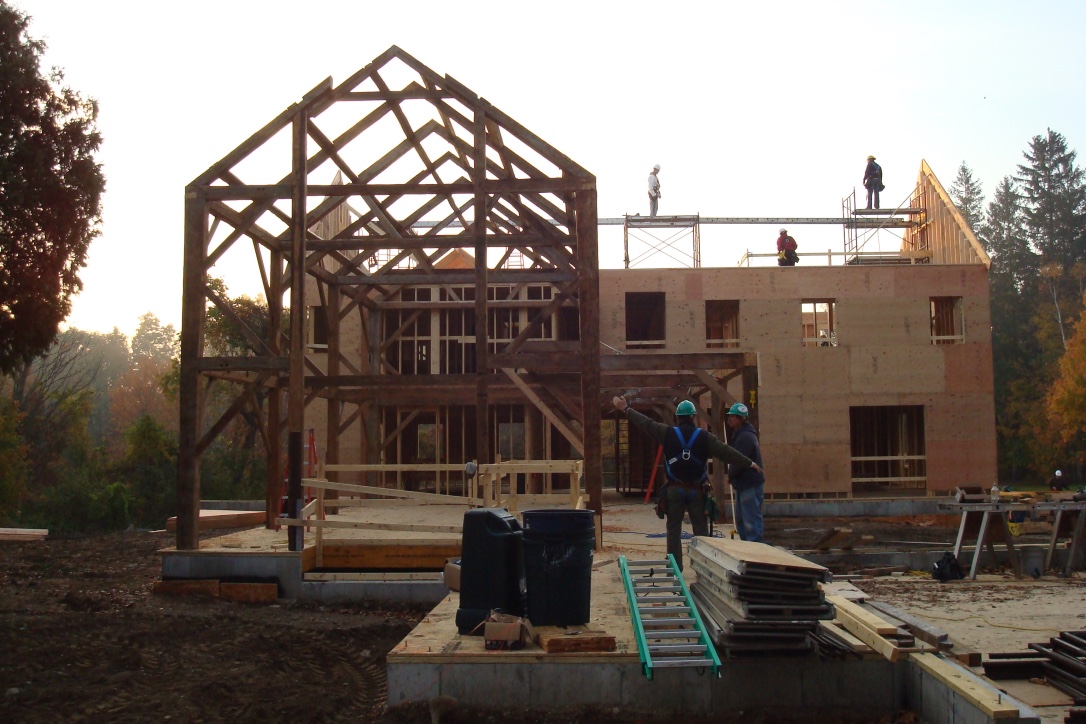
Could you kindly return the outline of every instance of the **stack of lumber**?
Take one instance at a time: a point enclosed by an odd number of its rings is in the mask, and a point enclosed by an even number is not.
[[[833,619],[835,609],[826,601],[819,584],[830,579],[829,569],[765,544],[717,538],[698,537],[691,543],[690,564],[698,577],[691,591],[715,644],[729,658],[756,655],[791,655],[807,653],[810,649],[809,635],[817,630],[819,619]]]
[[[835,595],[830,595],[826,598],[836,608],[836,617],[832,625],[862,642],[873,652],[891,661],[897,661],[904,653],[926,652],[950,647],[949,639],[945,632],[889,605],[880,604],[881,611],[872,604],[863,604]]]
[[[1051,685],[1072,697],[1076,706],[1086,705],[1086,631],[1065,631],[1045,643],[1029,643],[1030,651],[1005,654],[989,654],[983,665],[986,676],[993,679],[1044,679]]]

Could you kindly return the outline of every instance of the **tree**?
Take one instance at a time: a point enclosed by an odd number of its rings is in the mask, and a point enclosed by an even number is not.
[[[90,243],[99,233],[101,198],[105,183],[101,166],[93,160],[102,140],[96,128],[97,103],[62,85],[63,73],[58,68],[43,76],[39,65],[45,44],[28,36],[29,17],[0,1],[0,372],[8,372],[49,349],[71,307],[71,297],[83,287],[78,272],[85,264]]]
[[[8,518],[15,512],[25,492],[25,482],[27,470],[26,445],[17,430],[19,415],[17,408],[10,400],[0,398],[0,521]]]
[[[1025,226],[1025,212],[1022,198],[1013,177],[1006,176],[1000,182],[989,205],[983,233],[980,238],[993,262],[991,276],[1007,283],[1011,287],[1007,291],[1020,291],[1035,281],[1040,265],[1040,256],[1031,248]]]
[[[163,379],[170,371],[172,362],[168,360],[159,360],[146,356],[133,357],[132,367],[119,378],[109,391],[110,408],[114,433],[111,437],[111,452],[122,453],[124,447],[116,443],[122,441],[124,432],[141,418],[148,417],[165,430],[176,436],[179,425],[179,407],[169,400],[163,390]]]
[[[1028,163],[1018,165],[1020,182],[1026,199],[1025,218],[1031,241],[1047,262],[1057,263],[1065,273],[1077,262],[1085,259],[1083,244],[1086,224],[1086,188],[1083,171],[1075,165],[1076,152],[1069,150],[1065,138],[1060,134],[1049,129],[1046,136],[1034,136],[1027,151],[1023,154]]]
[[[179,355],[179,344],[178,335],[172,323],[163,327],[157,316],[150,312],[140,316],[140,324],[131,341],[131,351],[134,356],[144,356],[159,362],[168,362]]]
[[[959,210],[976,235],[980,235],[984,222],[984,197],[980,183],[973,178],[972,172],[964,160],[959,167],[957,176],[950,190],[950,194]]]
[[[1077,464],[1086,463],[1086,395],[1086,316],[1079,321],[1069,342],[1066,354],[1060,359],[1058,375],[1046,399],[1046,408],[1055,436],[1060,443],[1070,448],[1066,457]]]

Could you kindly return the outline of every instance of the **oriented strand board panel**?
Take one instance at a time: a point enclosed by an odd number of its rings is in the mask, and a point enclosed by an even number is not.
[[[931,318],[929,298],[918,299],[870,298],[860,299],[838,299],[836,306],[838,338],[841,344],[870,346],[883,345],[889,346],[930,344],[931,334]]]
[[[928,442],[945,440],[967,441],[971,444],[994,439],[995,406],[991,394],[979,393],[949,394],[930,399],[926,405],[925,425]]]
[[[680,295],[667,292],[665,303],[666,327],[666,350],[670,352],[687,352],[705,350],[705,301],[693,302],[683,300]]]
[[[813,392],[802,397],[803,443],[823,443],[850,444],[850,431],[849,400],[847,396],[838,394],[822,394],[825,390],[813,387],[820,392],[817,394]]]
[[[848,444],[831,445],[821,444],[797,445],[778,445],[766,442],[762,445],[763,459],[767,479],[766,492],[846,492],[851,490],[851,475],[850,448]]]
[[[773,398],[802,395],[807,389],[804,378],[804,369],[805,359],[812,357],[809,352],[817,353],[823,351],[817,348],[808,350],[797,345],[789,349],[778,349],[764,352],[759,355],[759,375],[760,381],[759,394],[763,401]]]
[[[963,344],[938,346],[945,356],[946,389],[958,393],[983,393],[994,394],[994,376],[991,343],[982,344]]]
[[[804,426],[802,398],[796,394],[791,396],[767,398],[763,397],[758,409],[760,442],[764,452],[766,444],[770,442],[778,444],[798,444],[803,442]]]
[[[991,439],[964,442],[947,440],[935,441],[929,440],[926,444],[928,490],[950,490],[960,486],[978,486],[987,489],[998,480],[996,439],[992,435]]]
[[[771,350],[790,349],[800,350],[802,336],[801,303],[798,298],[784,299],[741,301],[740,306],[740,335],[743,348],[763,352]]]
[[[987,269],[981,265],[939,265],[917,265],[894,267],[896,274],[895,290],[898,297],[906,298],[910,297],[917,298],[937,296],[988,296]]]
[[[850,358],[849,375],[851,383],[851,392],[855,395],[863,395],[870,392],[878,392],[889,389],[899,393],[940,393],[945,391],[946,378],[943,353],[936,347],[930,345],[906,348],[865,347],[850,347]]]
[[[967,296],[963,297],[963,318],[965,338],[966,343],[975,343],[982,344],[991,342],[991,320],[988,294]]]
[[[880,298],[890,298],[894,297],[895,277],[892,272],[893,267],[826,267],[803,268],[798,286],[799,296],[806,298],[827,298],[846,299],[863,298],[867,299]]]

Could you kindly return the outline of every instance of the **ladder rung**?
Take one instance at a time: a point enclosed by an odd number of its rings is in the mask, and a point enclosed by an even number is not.
[[[694,625],[694,619],[689,617],[683,618],[658,618],[642,619],[642,626],[647,627],[685,625]]]
[[[627,566],[631,567],[656,566],[663,567],[670,571],[670,562],[667,560],[639,560],[637,561],[627,561]]]
[[[638,610],[643,616],[647,614],[654,615],[667,615],[675,613],[690,613],[692,607],[683,605],[685,606],[667,606],[645,607],[639,607]]]
[[[704,654],[706,651],[706,646],[702,644],[697,645],[687,644],[658,644],[654,645],[649,645],[649,651],[654,654]]]
[[[657,661],[653,660],[651,664],[653,668],[670,668],[693,667],[700,667],[711,666],[715,663],[711,659],[702,658],[698,659],[664,659]]]
[[[646,595],[638,598],[638,603],[682,603],[686,601],[683,596],[672,595],[668,595]]]
[[[675,630],[645,631],[646,638],[659,639],[667,639],[690,638],[700,639],[700,632],[694,629],[686,630]]]
[[[635,593],[651,592],[682,591],[682,587],[679,585],[643,585],[639,586],[635,585],[633,589]]]

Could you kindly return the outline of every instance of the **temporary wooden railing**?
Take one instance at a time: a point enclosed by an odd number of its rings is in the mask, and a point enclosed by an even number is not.
[[[304,526],[306,530],[315,529],[315,561],[318,568],[323,566],[324,529],[329,528],[345,528],[423,533],[462,533],[462,525],[401,524],[351,520],[328,520],[327,509],[370,505],[370,500],[357,498],[337,498],[329,501],[324,493],[329,490],[360,495],[369,495],[442,504],[465,505],[477,507],[506,507],[512,512],[517,511],[519,505],[550,505],[568,503],[574,508],[584,509],[586,492],[581,486],[583,460],[561,460],[556,461],[510,461],[479,466],[470,486],[472,496],[422,492],[336,482],[320,478],[303,478],[302,483],[309,491],[315,491],[315,498],[304,506],[298,519],[281,517],[278,523],[288,526]],[[324,472],[392,472],[401,471],[430,472],[464,471],[464,466],[444,464],[358,465],[337,464],[324,466]],[[515,475],[522,474],[566,473],[570,475],[570,489],[568,493],[551,493],[551,475],[546,475],[543,494],[518,494]],[[503,480],[509,477],[509,494],[503,494]]]

